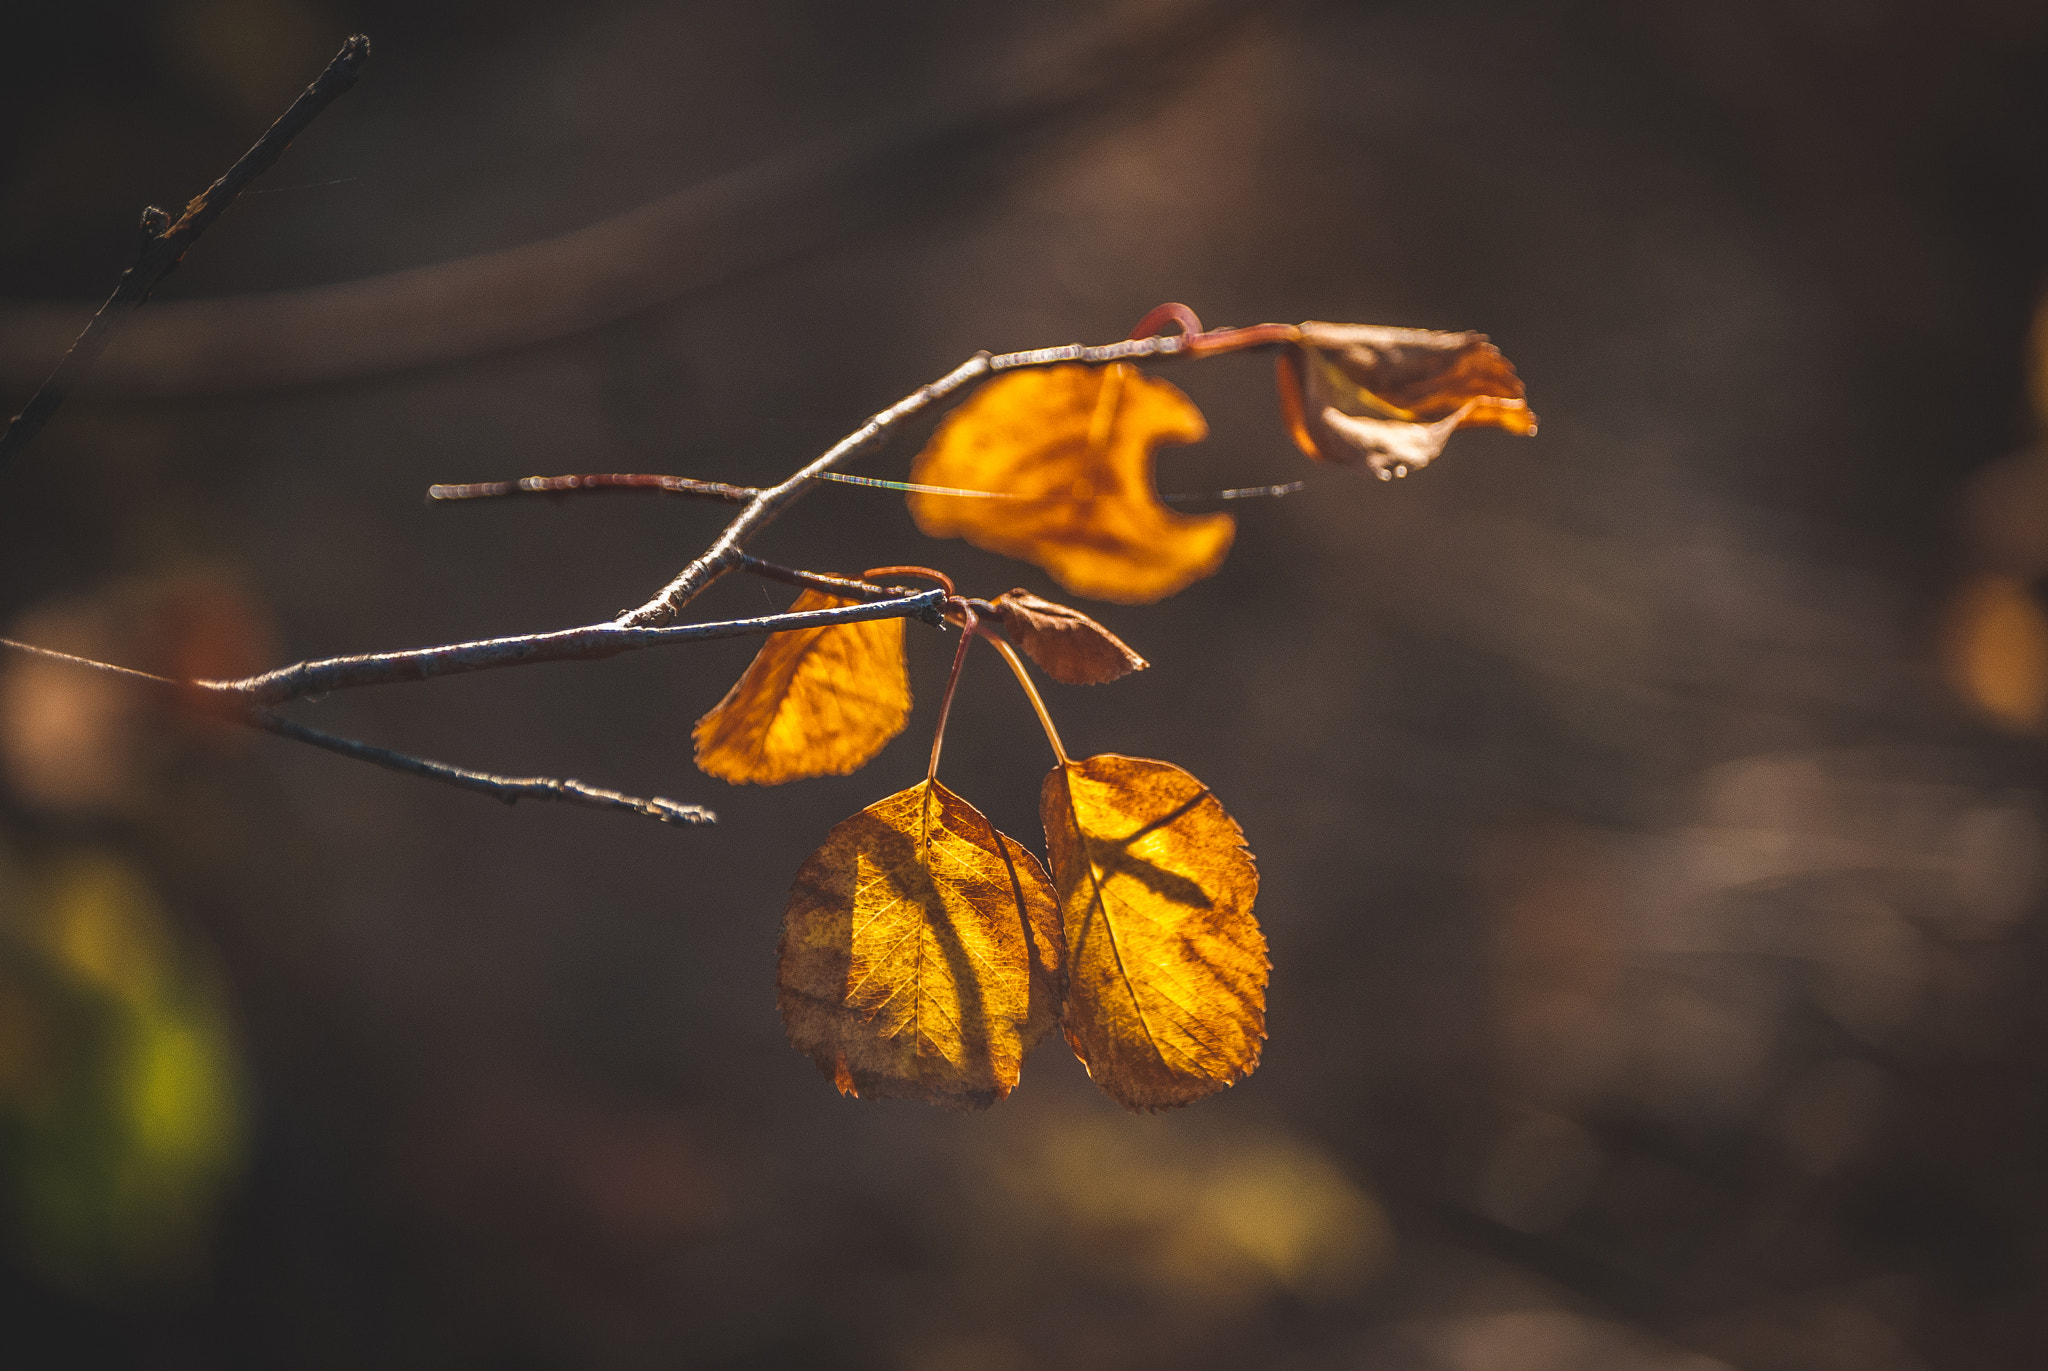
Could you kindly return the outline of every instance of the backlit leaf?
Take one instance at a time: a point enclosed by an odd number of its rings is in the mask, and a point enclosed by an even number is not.
[[[848,1095],[918,1098],[959,1108],[982,1108],[1004,1097],[1017,1082],[1023,1057],[1056,1023],[1063,991],[1063,952],[1055,897],[1038,860],[991,825],[976,809],[936,782],[921,783],[878,802],[838,825],[797,874],[779,948],[778,1001],[790,1040]]]
[[[1041,811],[1065,928],[1069,987],[1065,1019],[1066,1038],[1100,1087],[1128,1109],[1160,1109],[1189,1103],[1226,1088],[1255,1069],[1264,1037],[1264,998],[1269,965],[1264,940],[1252,912],[1259,879],[1239,827],[1202,783],[1178,766],[1106,753],[1057,767],[1043,783]]]
[[[1076,594],[1125,603],[1154,602],[1219,569],[1234,536],[1234,520],[1224,513],[1182,517],[1160,502],[1153,481],[1154,450],[1162,443],[1193,443],[1208,433],[1202,414],[1178,389],[1121,363],[1099,368],[1065,365],[1012,372],[989,382],[947,418],[915,461],[912,478],[916,483],[1006,494],[1023,498],[981,499],[919,493],[907,497],[918,527],[930,537],[959,536],[983,548],[1035,563]]]
[[[1021,650],[1056,680],[1068,684],[1106,684],[1150,665],[1101,624],[1079,610],[1043,599],[1021,588],[1011,590],[992,602],[996,619]]]
[[[2008,576],[1983,572],[1971,578],[1955,593],[1949,607],[1943,645],[1944,664],[1951,681],[1965,700],[2002,728],[2013,733],[2036,733],[2048,722],[2048,618],[2024,582]]]
[[[1351,465],[1366,464],[1385,480],[1427,465],[1440,453],[1454,430],[1487,425],[1527,436],[1537,431],[1536,416],[1526,407],[1524,387],[1514,369],[1483,334],[1313,322],[1299,325],[1299,342],[1279,355],[1279,379],[1283,412],[1299,448],[1313,459]]]
[[[76,850],[59,855],[32,878],[13,883],[5,849],[0,849],[0,1138],[0,1196],[10,1215],[4,1242],[32,1265],[72,1286],[117,1290],[126,1282],[180,1282],[202,1269],[213,1213],[243,1159],[243,1069],[228,1004],[202,947],[183,946],[142,873],[110,851]]]
[[[776,784],[809,777],[851,773],[866,763],[907,724],[911,704],[901,619],[891,618],[781,632],[771,636],[725,699],[698,721],[693,731],[697,764],[704,772],[733,783]],[[791,607],[791,613],[825,609],[854,602],[807,588]]]

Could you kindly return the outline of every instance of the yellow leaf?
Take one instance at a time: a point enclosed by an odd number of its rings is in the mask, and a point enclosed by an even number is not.
[[[1073,593],[1121,603],[1157,601],[1218,570],[1233,540],[1234,519],[1222,513],[1187,518],[1161,504],[1153,484],[1153,451],[1162,443],[1193,443],[1207,435],[1201,412],[1176,388],[1120,363],[1101,368],[1065,365],[1014,372],[987,383],[943,423],[912,466],[916,483],[1009,494],[1016,499],[981,499],[917,493],[908,496],[910,511],[923,532],[932,537],[960,536],[977,546],[1035,563]]]
[[[1526,406],[1524,387],[1513,367],[1483,334],[1313,322],[1299,325],[1299,342],[1278,357],[1282,409],[1299,448],[1314,460],[1369,466],[1384,479],[1402,476],[1433,461],[1457,429],[1484,425],[1528,436],[1537,432],[1536,416]]]
[[[1985,572],[1972,578],[1958,590],[1949,607],[1943,645],[1944,664],[1952,684],[1971,705],[2009,733],[2037,733],[2048,720],[2048,618],[2024,583],[2011,577]]]
[[[771,636],[727,696],[698,721],[693,732],[697,765],[707,773],[733,783],[776,784],[809,777],[855,772],[906,725],[911,705],[901,618],[785,631]],[[791,612],[817,611],[854,602],[807,589],[791,607]]]
[[[982,1108],[1007,1095],[1018,1079],[1023,1057],[1055,1024],[1064,988],[1058,908],[1041,864],[965,801],[935,782],[921,783],[878,802],[838,825],[797,874],[779,947],[778,1001],[790,1040],[848,1095],[920,1098],[958,1108]]]
[[[1180,1106],[1224,1089],[1255,1069],[1264,1037],[1264,998],[1269,966],[1265,943],[1252,911],[1258,883],[1256,867],[1237,824],[1196,777],[1165,762],[1106,754],[1056,767],[1043,784],[1041,810],[1066,936],[1069,988],[1065,1017],[1066,1038],[1095,1081],[1118,1102],[1134,1110]]]

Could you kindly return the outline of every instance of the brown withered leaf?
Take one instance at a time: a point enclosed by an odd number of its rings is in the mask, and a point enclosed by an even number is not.
[[[995,617],[1020,649],[1057,681],[1068,684],[1106,684],[1150,665],[1099,622],[1079,611],[1016,588],[992,601]]]
[[[1069,986],[1064,1024],[1067,1040],[1097,1083],[1127,1109],[1158,1109],[1187,1104],[1230,1086],[1256,1067],[1264,1037],[1264,998],[1269,966],[1265,943],[1252,911],[1258,883],[1256,867],[1238,826],[1200,780],[1167,762],[1105,754],[1055,767],[1042,788],[1041,812],[1065,929]]]
[[[1208,433],[1202,414],[1178,389],[1121,363],[1103,367],[1064,365],[1012,372],[987,383],[943,423],[913,464],[913,482],[1022,497],[986,500],[915,492],[906,498],[919,528],[930,537],[961,536],[977,546],[1037,564],[1076,594],[1122,603],[1147,603],[1168,596],[1219,568],[1235,535],[1230,515],[1181,516],[1160,503],[1153,481],[1154,452],[1161,443],[1196,443]]]
[[[780,632],[770,636],[751,664],[721,702],[698,721],[693,731],[697,764],[704,772],[732,783],[778,784],[807,777],[851,773],[866,763],[907,724],[911,706],[902,619],[893,618]],[[807,588],[791,607],[791,612],[826,609],[854,602]]]
[[[1513,367],[1483,334],[1313,322],[1299,325],[1299,342],[1281,353],[1278,364],[1282,409],[1299,448],[1313,459],[1352,465],[1366,464],[1384,479],[1402,476],[1431,462],[1460,427],[1490,426],[1525,435],[1537,432],[1536,416],[1527,408],[1524,387]]]
[[[919,784],[878,802],[838,825],[797,874],[778,952],[778,1002],[789,1037],[847,1095],[917,1098],[958,1108],[986,1108],[1016,1085],[1024,1055],[1055,1025],[1065,988],[1058,906],[1041,864],[969,804],[936,782]]]

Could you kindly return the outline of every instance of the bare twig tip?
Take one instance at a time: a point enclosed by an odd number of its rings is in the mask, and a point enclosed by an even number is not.
[[[717,820],[714,812],[702,806],[685,804],[662,797],[654,797],[648,803],[647,808],[649,813],[667,823],[684,826],[698,826],[715,824]]]

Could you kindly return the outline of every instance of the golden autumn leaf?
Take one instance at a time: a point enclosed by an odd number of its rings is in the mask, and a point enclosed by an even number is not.
[[[776,784],[820,775],[847,774],[861,767],[906,726],[912,704],[903,647],[904,620],[891,618],[781,632],[770,636],[744,674],[720,703],[698,721],[693,731],[697,764],[704,772],[732,783]],[[831,608],[855,602],[807,588],[791,606],[791,613]]]
[[[1099,622],[1081,612],[1017,588],[991,602],[995,618],[1023,652],[1056,680],[1068,684],[1106,684],[1150,665]]]
[[[778,1002],[789,1037],[845,1094],[916,1098],[960,1108],[986,1108],[1017,1083],[1024,1055],[1054,1027],[1064,989],[1058,905],[1040,863],[969,804],[934,781],[889,796],[839,824],[797,873],[778,951]]]
[[[1524,387],[1513,367],[1483,334],[1309,321],[1299,326],[1297,343],[1281,352],[1278,364],[1282,411],[1298,446],[1311,459],[1370,467],[1384,480],[1429,465],[1457,429],[1485,425],[1527,436],[1537,432],[1536,416],[1527,408]]]
[[[1160,503],[1153,481],[1154,451],[1161,444],[1199,442],[1208,432],[1200,411],[1178,389],[1121,363],[1103,367],[1064,365],[1013,372],[990,381],[948,417],[912,465],[915,483],[1001,493],[1022,498],[980,499],[925,493],[908,495],[909,508],[921,531],[932,537],[960,536],[977,546],[1037,564],[1073,593],[1126,604],[1157,601],[1218,570],[1231,544],[1235,525],[1229,515],[1181,516]]]
[[[1969,704],[2006,731],[2023,734],[2039,732],[2048,721],[2048,618],[2024,582],[2009,576],[1982,572],[1957,590],[1946,615],[1942,660],[1952,685]]]
[[[1264,998],[1269,966],[1265,942],[1252,912],[1259,880],[1238,825],[1202,783],[1182,769],[1160,761],[1105,754],[1057,766],[1043,784],[1041,810],[1065,930],[1069,986],[1064,1023],[1067,1040],[1099,1086],[1129,1109],[1159,1109],[1186,1104],[1226,1088],[1256,1068],[1264,1038]]]

